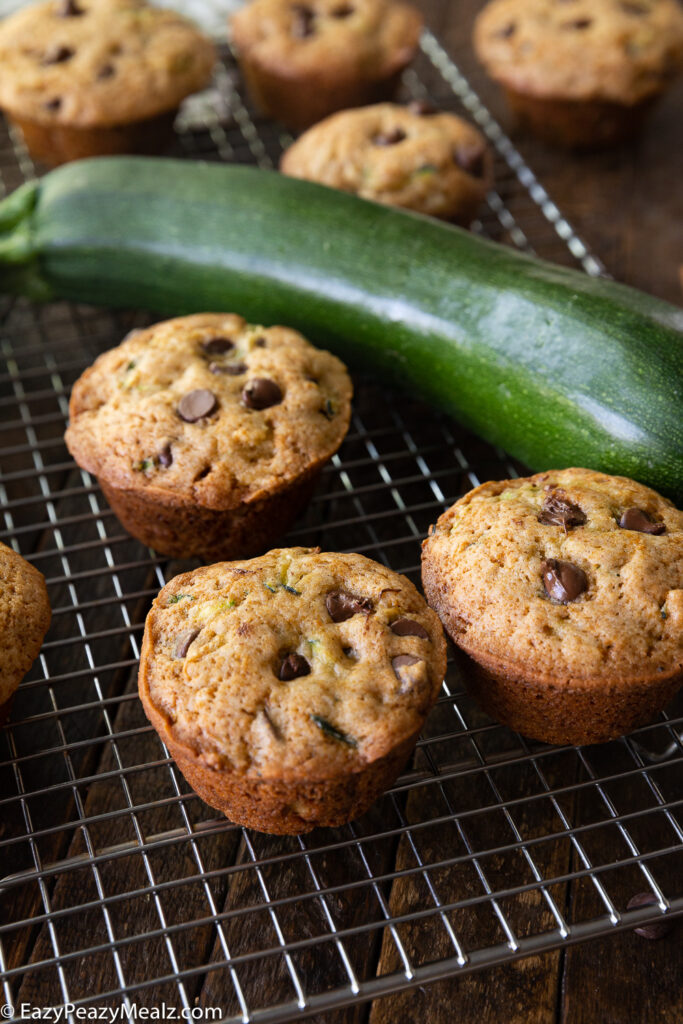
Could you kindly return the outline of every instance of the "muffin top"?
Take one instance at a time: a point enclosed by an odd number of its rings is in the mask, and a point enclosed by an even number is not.
[[[491,76],[517,92],[541,98],[586,100],[595,99],[631,104],[661,91],[669,79],[680,69],[683,58],[683,12],[677,0],[492,0],[479,15],[475,23],[474,40],[477,54]]]
[[[248,53],[251,59],[266,67],[300,75],[381,79],[408,63],[418,44],[422,23],[421,14],[410,4],[388,0],[254,0],[231,18],[232,36],[238,49]]]
[[[3,640],[0,652],[0,705],[4,704],[10,697],[38,654],[50,622],[51,614],[44,578],[41,573],[10,548],[0,543],[0,630]]]
[[[481,202],[492,180],[492,158],[484,140],[478,130],[454,114],[435,112],[419,102],[406,107],[387,103],[345,111],[332,115],[308,130],[282,156],[281,169],[284,173],[354,193],[365,198],[449,219],[456,218],[460,211]]]
[[[323,778],[373,762],[418,731],[440,688],[446,664],[445,642],[440,622],[408,579],[358,554],[320,553],[319,549],[278,549],[250,560],[214,564],[176,577],[156,597],[146,622],[139,677],[140,692],[165,719],[176,741],[184,744],[208,766],[285,780]]]
[[[604,679],[614,684],[669,675],[683,668],[683,513],[655,492],[629,479],[573,468],[507,481],[486,483],[467,494],[444,513],[423,545],[423,578],[426,594],[458,644],[476,656],[486,656],[553,682],[570,676],[573,681]]]
[[[141,120],[173,109],[188,95],[208,84],[215,59],[214,46],[192,23],[171,10],[147,6],[142,0],[50,0],[17,11],[0,24],[0,105],[13,114],[36,122],[86,128],[107,126]]]
[[[70,424],[66,433],[66,444],[79,465],[118,488],[144,489],[149,498],[169,499],[214,509],[228,509],[281,488],[303,473],[327,460],[338,448],[348,429],[352,388],[346,369],[336,357],[313,347],[298,332],[281,326],[266,328],[247,324],[243,318],[230,314],[199,314],[166,321],[133,333],[116,348],[101,355],[74,385],[70,403]]]

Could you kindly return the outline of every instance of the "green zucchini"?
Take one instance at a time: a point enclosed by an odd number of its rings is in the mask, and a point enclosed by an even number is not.
[[[316,342],[419,395],[536,470],[575,464],[632,476],[676,498],[683,490],[683,311],[624,286],[551,265],[436,221],[373,204],[323,187],[254,168],[147,158],[104,158],[65,165],[0,202],[0,291],[181,314],[204,310],[233,310],[258,323],[280,322],[297,327]]]

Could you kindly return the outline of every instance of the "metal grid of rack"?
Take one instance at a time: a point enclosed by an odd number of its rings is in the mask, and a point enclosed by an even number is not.
[[[0,979],[6,1004],[155,1005],[219,1007],[221,1020],[288,1021],[582,940],[683,911],[681,798],[683,708],[679,705],[646,728],[601,748],[557,748],[526,741],[488,719],[466,694],[459,665],[453,661],[414,758],[392,790],[358,823],[299,837],[274,838],[243,830],[218,817],[190,791],[142,714],[134,686],[144,615],[156,590],[189,564],[160,559],[123,532],[91,477],[74,466],[62,443],[70,386],[87,364],[145,318],[59,304],[38,308],[17,300],[0,305],[0,491],[3,540],[30,559],[48,578],[54,621],[39,659],[18,692],[11,724],[0,732]],[[419,581],[419,544],[429,525],[458,495],[485,479],[515,475],[518,468],[500,451],[371,380],[359,379],[351,432],[288,542],[362,552]],[[426,32],[418,65],[404,76],[404,92],[468,114],[485,131],[496,152],[497,185],[475,230],[597,275],[604,269],[575,233],[434,37]],[[225,52],[214,90],[186,104],[178,123],[177,152],[192,157],[273,165],[288,138],[252,111],[230,54]],[[3,129],[0,138],[2,188],[9,191],[36,172],[20,142]],[[614,879],[655,895],[657,903],[629,911],[612,896]]]

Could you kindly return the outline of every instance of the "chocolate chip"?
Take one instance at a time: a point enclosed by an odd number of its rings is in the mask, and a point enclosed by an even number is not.
[[[160,466],[164,468],[169,468],[173,462],[173,457],[170,442],[160,451],[157,457],[157,460]]]
[[[588,18],[581,18],[566,22],[561,25],[561,28],[565,29],[580,30],[586,30],[592,23],[592,19]]]
[[[289,681],[310,674],[311,669],[307,660],[300,654],[294,652],[287,655],[283,660],[280,666],[278,677],[281,681]]]
[[[424,100],[412,100],[407,106],[408,110],[418,116],[427,116],[436,113],[436,108],[428,102]]]
[[[274,381],[264,378],[255,378],[247,383],[242,392],[242,402],[248,409],[261,410],[279,404],[282,400],[282,391]]]
[[[575,600],[588,588],[588,580],[582,569],[570,562],[554,559],[547,559],[542,562],[543,583],[546,592],[550,598],[564,604]]]
[[[545,499],[541,511],[538,516],[538,521],[543,524],[558,526],[564,529],[565,533],[572,527],[585,524],[587,517],[581,508],[566,497],[560,489],[551,489]]]
[[[662,522],[652,522],[649,516],[645,512],[637,508],[633,507],[624,511],[619,521],[619,526],[623,529],[639,532],[651,535],[662,535],[666,530],[666,525]]]
[[[429,632],[418,622],[407,617],[403,617],[394,621],[390,627],[393,633],[399,636],[414,636],[429,640]]]
[[[213,393],[207,389],[195,389],[182,397],[177,407],[177,412],[180,418],[186,422],[193,423],[198,421],[210,415],[217,408],[217,400]]]
[[[375,145],[380,146],[389,146],[397,144],[404,140],[406,137],[406,133],[401,129],[397,127],[390,131],[376,135],[372,140]]]
[[[402,654],[393,658],[391,664],[397,679],[402,683],[401,690],[403,692],[413,688],[414,684],[420,680],[419,675],[425,676],[423,672],[418,673],[414,666],[420,665],[424,668],[425,664],[424,659],[408,654]]]
[[[483,145],[474,143],[476,144],[462,144],[453,149],[453,158],[455,163],[468,174],[479,178],[483,177],[485,168],[485,149]]]
[[[354,7],[350,4],[342,4],[333,9],[331,13],[334,18],[345,19],[354,13]]]
[[[56,13],[60,17],[74,17],[81,16],[85,13],[84,9],[80,8],[74,0],[63,0]]]
[[[222,355],[234,348],[234,343],[229,339],[221,337],[215,337],[201,342],[201,350],[207,355]]]
[[[115,75],[115,67],[111,64],[106,64],[101,67],[97,73],[97,80],[105,80]]]
[[[71,59],[74,55],[74,51],[71,47],[59,45],[47,50],[41,63],[46,66],[62,63]]]
[[[631,2],[628,0],[621,0],[619,5],[624,12],[630,15],[637,16],[644,16],[648,14],[648,8],[637,3]]]
[[[496,32],[495,35],[498,38],[507,39],[512,37],[516,30],[516,26],[514,22],[510,22],[505,26],[501,29]]]
[[[187,655],[189,648],[201,631],[198,629],[192,629],[185,632],[178,637],[175,650],[175,657],[178,659],[182,659]]]
[[[56,97],[48,101],[44,104],[45,108],[50,111],[57,111],[61,106],[62,101],[60,97]]]
[[[254,347],[265,348],[267,344],[265,337],[258,337],[254,342]]]
[[[307,38],[314,34],[314,20],[315,16],[313,10],[305,4],[297,4],[292,8],[293,18],[291,29],[291,34],[296,38]]]
[[[243,363],[236,363],[220,364],[215,362],[211,362],[208,367],[210,372],[213,374],[219,374],[235,376],[241,375],[247,372],[247,366]]]
[[[673,923],[669,920],[661,920],[645,924],[634,928],[634,932],[642,937],[651,940],[657,940],[666,936],[671,929]],[[638,907],[652,905],[658,905],[659,901],[653,893],[649,892],[643,892],[636,895],[630,899],[627,905],[628,910],[634,909]]]
[[[326,598],[326,608],[332,620],[336,623],[345,621],[358,613],[369,614],[373,609],[372,602],[367,598],[358,598],[342,590],[329,592]]]

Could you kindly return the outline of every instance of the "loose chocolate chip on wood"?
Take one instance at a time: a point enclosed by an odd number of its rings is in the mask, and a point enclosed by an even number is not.
[[[482,178],[485,168],[485,150],[483,146],[478,144],[470,145],[463,144],[454,148],[453,153],[454,162],[463,170],[467,173],[475,177]]]
[[[378,146],[389,146],[397,144],[404,140],[406,136],[405,132],[401,129],[397,127],[388,132],[380,133],[373,138],[373,143]]]
[[[345,621],[358,613],[369,614],[373,609],[372,602],[367,598],[358,598],[342,590],[329,592],[326,598],[326,608],[332,620],[336,623]]]
[[[219,364],[215,362],[211,362],[209,365],[209,371],[213,374],[220,374],[234,376],[242,375],[247,372],[247,366],[243,363],[237,363]]]
[[[175,658],[182,659],[187,655],[189,648],[201,631],[198,629],[191,629],[180,635],[178,638],[175,650]]]
[[[289,681],[310,674],[311,669],[307,660],[300,654],[294,652],[287,655],[283,660],[280,666],[278,677],[281,681]]]
[[[296,38],[307,38],[314,34],[314,20],[315,16],[313,10],[305,4],[298,4],[293,7],[293,19],[291,29],[291,34]]]
[[[76,17],[81,16],[86,12],[73,0],[63,0],[63,1],[57,10],[57,15],[61,17]]]
[[[570,562],[554,559],[547,559],[542,562],[543,583],[546,592],[550,598],[561,603],[568,603],[577,599],[588,588],[588,580],[582,569]]]
[[[201,348],[204,353],[208,355],[222,355],[234,348],[234,343],[229,339],[221,337],[215,337],[201,342]]]
[[[418,116],[427,116],[436,113],[435,109],[431,104],[424,100],[413,100],[408,104],[407,109]]]
[[[210,415],[217,408],[217,401],[215,395],[207,389],[195,389],[182,397],[177,407],[177,412],[180,418],[186,422],[190,423],[194,423]]]
[[[666,936],[671,929],[673,923],[669,920],[662,920],[653,922],[634,928],[634,932],[644,938],[652,940],[657,940]],[[628,910],[634,909],[638,907],[650,905],[655,905],[660,902],[652,892],[643,892],[636,895],[630,899],[627,905]]]
[[[60,45],[47,50],[41,63],[46,66],[63,63],[71,59],[74,55],[74,51],[71,47]]]
[[[562,527],[566,533],[572,527],[584,525],[587,519],[586,515],[580,507],[566,498],[560,490],[551,490],[547,495],[537,520],[543,524]]]
[[[164,468],[169,468],[173,462],[173,456],[170,443],[163,447],[156,458],[160,466]]]
[[[261,410],[279,404],[282,400],[282,391],[274,381],[264,378],[255,378],[247,383],[242,392],[242,402],[248,409]]]
[[[633,507],[624,511],[619,521],[619,526],[623,529],[640,532],[651,535],[662,535],[666,530],[666,525],[662,522],[652,522],[647,513],[637,508]]]
[[[425,639],[429,639],[428,631],[418,622],[407,617],[403,617],[394,621],[390,627],[393,633],[400,636],[416,636]]]

